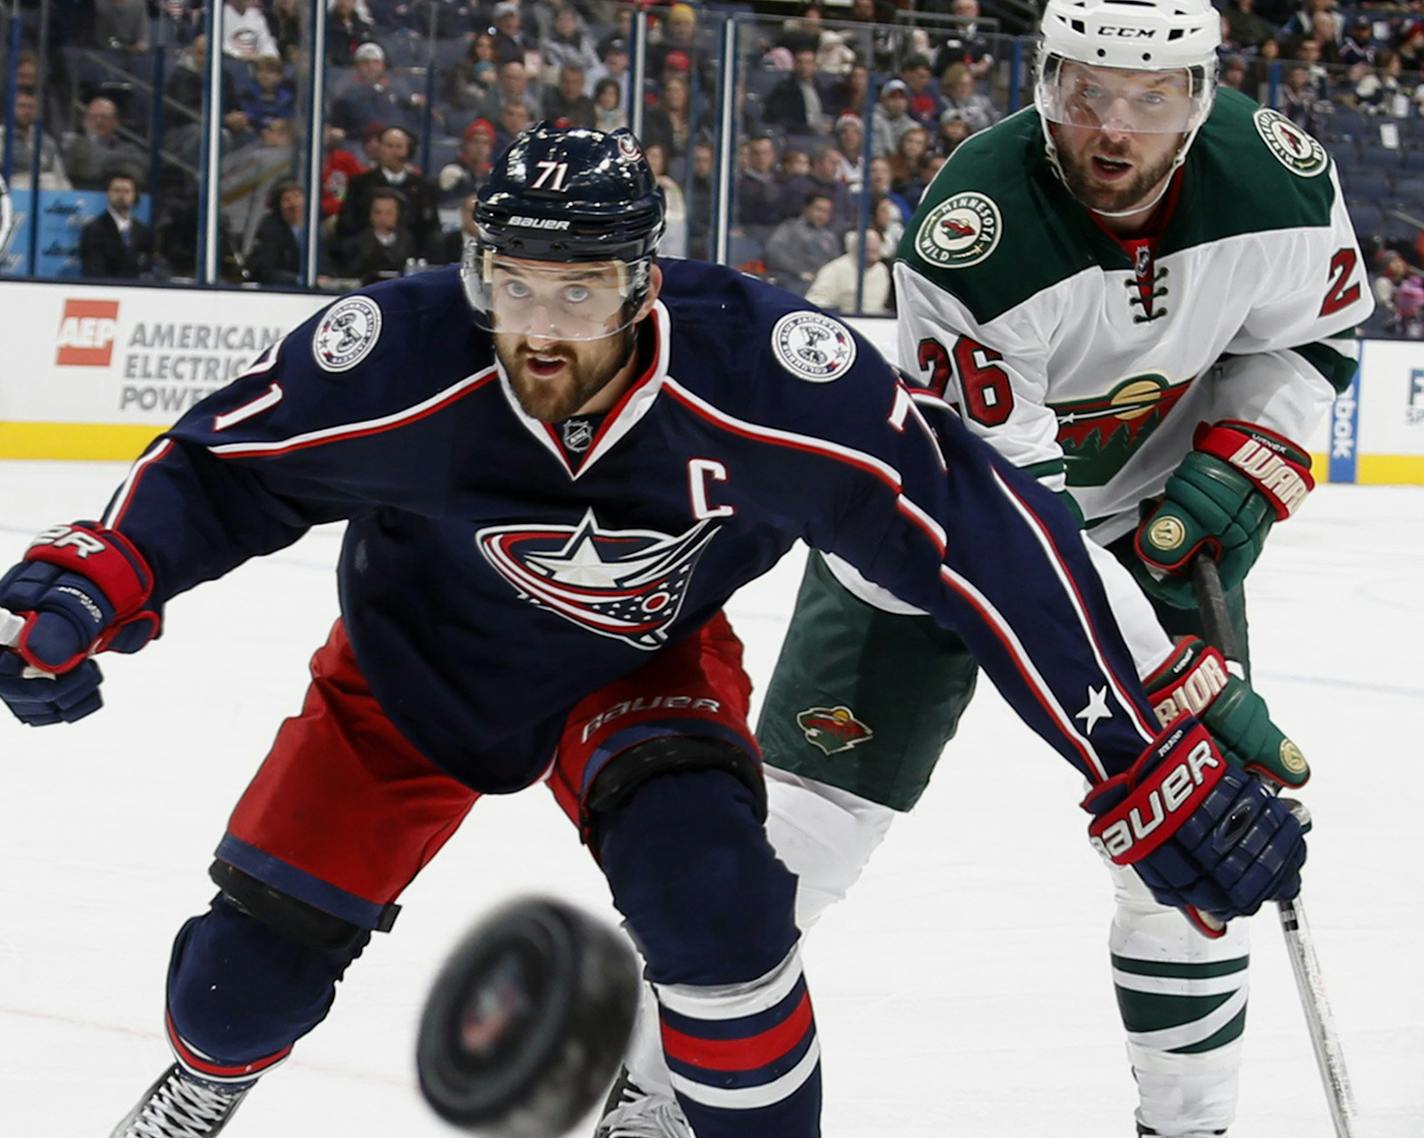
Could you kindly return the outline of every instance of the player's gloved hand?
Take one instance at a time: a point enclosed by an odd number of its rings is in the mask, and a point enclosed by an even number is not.
[[[1194,447],[1168,479],[1163,496],[1144,517],[1136,532],[1134,545],[1141,562],[1129,566],[1146,593],[1176,607],[1187,608],[1193,604],[1188,572],[1191,560],[1203,549],[1217,561],[1223,588],[1228,591],[1240,585],[1257,558],[1273,523],[1291,516],[1313,488],[1309,456],[1301,447],[1265,428],[1241,421],[1225,420],[1213,425],[1201,424],[1195,433]]]
[[[39,725],[82,718],[102,706],[98,687],[103,676],[90,657],[99,651],[135,652],[160,633],[161,616],[152,603],[153,574],[142,554],[124,536],[89,521],[54,527],[37,536],[21,562],[0,579],[0,606],[24,620],[15,644],[0,654],[0,697],[24,723]]]
[[[1253,913],[1266,901],[1292,899],[1300,890],[1300,870],[1306,858],[1304,831],[1288,802],[1275,797],[1261,779],[1228,763],[1200,723],[1186,714],[1160,735],[1128,770],[1092,788],[1081,805],[1096,817],[1089,827],[1091,843],[1117,865],[1132,865],[1160,903],[1181,909],[1206,936],[1220,936],[1228,919]]]
[[[1143,682],[1161,726],[1165,728],[1184,714],[1194,715],[1208,729],[1219,751],[1229,762],[1285,788],[1299,788],[1307,782],[1311,771],[1299,747],[1272,722],[1266,702],[1242,679],[1230,673],[1220,651],[1194,636],[1182,638],[1167,661]]]

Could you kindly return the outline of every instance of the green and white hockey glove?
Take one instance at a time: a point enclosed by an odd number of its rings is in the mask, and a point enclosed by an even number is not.
[[[1192,714],[1205,726],[1221,754],[1230,763],[1281,787],[1298,788],[1306,783],[1311,771],[1299,747],[1272,722],[1265,701],[1243,680],[1229,672],[1221,652],[1194,636],[1181,639],[1171,657],[1143,682],[1160,724],[1165,728],[1185,714]]]
[[[1263,427],[1241,421],[1225,420],[1213,425],[1199,425],[1192,450],[1168,479],[1163,496],[1146,514],[1136,532],[1134,544],[1140,561],[1129,567],[1147,595],[1179,608],[1193,608],[1189,569],[1192,559],[1203,550],[1217,562],[1223,589],[1237,589],[1259,555],[1272,524],[1293,514],[1313,487],[1308,454],[1296,444]]]

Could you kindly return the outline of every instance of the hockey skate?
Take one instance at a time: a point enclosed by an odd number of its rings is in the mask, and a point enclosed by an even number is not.
[[[110,1138],[208,1138],[221,1132],[253,1084],[248,1084],[229,1090],[191,1078],[175,1064],[169,1067],[149,1089],[131,1112],[112,1132]]]
[[[613,1084],[594,1134],[594,1138],[694,1138],[692,1130],[676,1101],[644,1090],[632,1081],[625,1066]]]

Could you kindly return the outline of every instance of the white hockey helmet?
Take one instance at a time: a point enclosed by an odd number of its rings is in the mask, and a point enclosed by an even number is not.
[[[1110,124],[1125,132],[1182,134],[1172,169],[1180,167],[1197,132],[1210,113],[1216,87],[1217,50],[1221,43],[1220,12],[1207,0],[1048,0],[1043,17],[1035,80],[1035,104],[1045,122],[1094,128]],[[1186,83],[1145,86],[1139,76],[1146,73],[1166,75],[1180,70]],[[1054,168],[1062,175],[1052,131],[1045,129],[1047,151]],[[1159,200],[1166,187],[1165,181],[1155,198],[1112,216],[1137,212]]]

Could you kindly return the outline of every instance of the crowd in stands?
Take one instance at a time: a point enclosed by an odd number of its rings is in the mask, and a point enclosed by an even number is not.
[[[831,307],[889,312],[894,301],[884,268],[928,183],[954,149],[1007,113],[1010,42],[974,0],[926,0],[923,21],[903,19],[913,0],[851,0],[849,7],[812,5],[744,25],[729,244],[732,262]],[[610,130],[629,123],[631,6],[604,0],[326,0],[318,274],[324,285],[342,287],[458,259],[472,195],[509,139],[537,119]],[[71,0],[74,17],[55,26],[44,62],[29,24],[16,59],[13,107],[0,107],[0,129],[12,122],[12,184],[25,189],[38,168],[39,189],[100,191],[107,205],[79,259],[85,275],[191,277],[196,271],[208,48],[203,0]],[[1424,82],[1424,0],[1342,10],[1337,0],[1221,0],[1221,81],[1279,109],[1335,151],[1364,246],[1376,261],[1381,331],[1418,335],[1421,317],[1414,295],[1424,258],[1424,143]],[[223,276],[280,286],[300,283],[306,252],[305,162],[310,35],[306,0],[224,0],[219,19]],[[720,17],[684,2],[649,3],[641,136],[669,201],[668,253],[709,257],[716,177]],[[151,206],[151,226],[136,219],[130,196]]]

